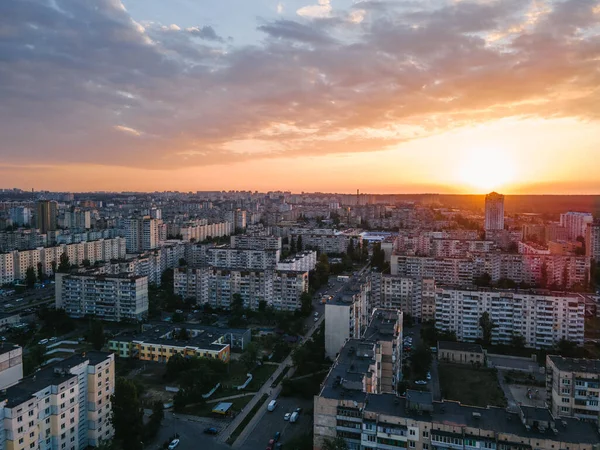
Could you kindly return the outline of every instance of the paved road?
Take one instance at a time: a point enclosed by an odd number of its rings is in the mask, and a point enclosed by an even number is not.
[[[176,433],[179,434],[180,444],[177,450],[196,450],[200,448],[203,450],[230,450],[230,447],[221,443],[213,436],[202,433],[207,427],[214,426],[219,429],[223,426],[218,420],[206,418],[189,418],[172,414],[167,412],[163,421],[157,437],[154,443],[150,447],[151,450],[157,450],[163,446],[161,445]]]
[[[265,413],[268,402],[276,397],[279,393],[281,387],[274,389],[270,387],[272,383],[281,373],[286,366],[292,366],[292,360],[290,354],[279,366],[273,374],[271,379],[267,380],[251,401],[246,406],[235,418],[228,427],[219,434],[218,440],[224,444],[241,422],[245,419],[247,415],[261,399],[264,394],[269,394],[269,398],[250,422],[245,429],[240,435],[236,443],[239,441],[243,443],[243,438],[249,433],[248,430],[252,430],[256,425],[260,417]],[[316,323],[314,321],[311,327],[306,334],[304,340],[308,340],[321,324],[323,320],[322,314]],[[290,378],[296,370],[292,367],[285,376]]]
[[[439,369],[437,357],[437,353],[433,354],[432,363],[430,373],[431,371],[431,380],[429,384],[433,396],[433,400],[438,401],[442,400],[440,384],[439,377]]]
[[[277,431],[281,433],[280,441],[285,449],[285,443],[297,436],[311,431],[312,425],[312,416],[305,412],[313,407],[313,402],[309,400],[282,397],[278,399],[278,404],[275,411],[264,414],[247,438],[244,443],[239,446],[234,445],[234,448],[238,448],[241,450],[253,450],[265,448],[270,440]],[[285,421],[283,417],[286,412],[292,412],[298,407],[304,408],[302,413],[301,413],[297,422],[292,424],[288,421]]]

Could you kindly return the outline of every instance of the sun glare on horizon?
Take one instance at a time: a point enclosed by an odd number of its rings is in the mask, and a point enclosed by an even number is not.
[[[505,187],[514,180],[516,170],[515,163],[506,152],[495,149],[487,149],[471,150],[459,166],[459,181],[469,187],[481,192],[487,192]]]

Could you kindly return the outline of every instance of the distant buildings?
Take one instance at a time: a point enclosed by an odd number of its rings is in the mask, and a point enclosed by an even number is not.
[[[591,213],[583,212],[573,212],[571,211],[560,215],[560,225],[566,228],[567,232],[567,238],[570,240],[574,240],[578,237],[585,237],[587,225],[593,223],[593,217]]]
[[[159,233],[159,226],[162,222],[158,219],[154,219],[149,216],[147,216],[140,218],[130,218],[125,221],[127,253],[139,253],[157,248],[160,244]]]
[[[32,218],[33,216],[31,208],[22,206],[16,206],[18,207],[11,208],[9,212],[10,218],[14,226],[30,226],[32,223]]]
[[[277,263],[277,270],[288,270],[303,271],[308,272],[315,269],[317,261],[317,252],[310,250],[309,251],[299,252],[283,261]]]
[[[37,203],[36,216],[36,227],[40,230],[42,234],[46,234],[49,231],[55,231],[57,228],[57,202],[44,200]]]
[[[82,355],[76,355],[64,360],[42,368],[33,375],[2,391],[0,398],[0,418],[3,424],[0,436],[0,444],[4,449],[71,450],[83,450],[89,447],[96,447],[103,441],[110,441],[115,433],[111,420],[112,412],[111,397],[114,393],[115,379],[114,354],[91,352]]]
[[[484,227],[485,231],[504,230],[504,195],[493,192],[485,196],[485,225]]]
[[[441,331],[455,333],[459,341],[473,342],[483,336],[479,320],[486,311],[495,326],[492,330],[492,344],[510,344],[513,336],[523,336],[526,347],[537,348],[550,347],[563,339],[583,345],[584,337],[585,301],[582,296],[577,294],[548,292],[469,289],[441,287],[436,290],[436,304],[435,308],[436,328]]]
[[[600,360],[567,358],[549,354],[546,358],[546,383],[550,408],[554,417],[570,417],[591,422],[600,425]]]
[[[111,321],[119,321],[126,320],[139,321],[147,317],[148,307],[148,277],[131,276],[127,274],[115,275],[81,274],[56,274],[55,286],[56,308],[64,309],[69,316],[79,318],[92,315],[102,320]]]

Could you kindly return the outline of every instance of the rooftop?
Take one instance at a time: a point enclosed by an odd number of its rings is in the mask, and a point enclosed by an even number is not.
[[[0,345],[0,355],[2,355],[11,351],[21,348],[19,345],[13,343],[5,342],[1,342]]]
[[[364,334],[364,339],[375,341],[391,341],[396,335],[398,322],[402,323],[402,318],[401,313],[399,314],[398,310],[386,309],[375,309],[370,323]]]
[[[438,350],[444,350],[459,351],[473,353],[483,353],[483,348],[478,344],[462,342],[442,341],[438,341]]]
[[[560,371],[576,372],[580,372],[600,374],[600,360],[596,359],[567,358],[555,355],[549,355],[548,357]]]

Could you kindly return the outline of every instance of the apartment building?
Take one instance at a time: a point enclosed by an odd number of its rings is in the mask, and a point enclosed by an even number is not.
[[[42,234],[36,229],[19,229],[21,230],[6,232],[0,232],[0,252],[10,252],[16,250],[26,250],[41,247],[46,247],[48,244],[48,234]]]
[[[600,360],[566,358],[555,355],[547,355],[546,360],[546,385],[550,408],[554,417],[573,417],[580,420],[589,421],[600,427]]]
[[[2,342],[0,345],[0,390],[4,390],[18,383],[23,377],[22,347],[18,346],[18,345],[6,342]]]
[[[598,262],[600,261],[600,220],[597,220],[592,223],[587,225],[586,230],[585,239],[586,237],[586,256],[591,258]]]
[[[492,331],[492,344],[509,344],[514,335],[524,336],[527,347],[536,348],[550,347],[560,340],[565,339],[583,346],[584,334],[585,300],[581,295],[546,291],[530,291],[452,288],[446,287],[436,289],[436,327],[441,331],[454,331],[459,341],[474,341],[482,337],[479,319],[485,311],[496,326]]]
[[[228,246],[219,246],[207,249],[207,264],[211,266],[234,269],[264,270],[269,269],[275,269],[279,260],[279,252],[276,250],[257,250],[233,248]]]
[[[548,286],[554,285],[569,288],[577,284],[584,286],[588,284],[591,262],[589,257],[583,256],[527,254],[493,253],[479,253],[467,258],[438,258],[402,255],[394,253],[391,258],[391,274],[416,278],[420,277],[433,278],[438,284],[453,285],[472,285],[474,278],[486,273],[490,275],[491,279],[495,282],[503,278],[508,278],[518,283],[523,282],[534,285],[545,281]]]
[[[297,253],[281,262],[277,263],[277,270],[294,270],[305,271],[309,272],[315,269],[317,261],[317,252],[310,250]]]
[[[234,294],[240,294],[246,308],[257,309],[261,301],[266,301],[268,305],[278,310],[293,311],[301,307],[301,294],[308,291],[308,271],[254,270],[230,269],[209,266],[197,268],[177,268],[174,273],[174,293],[182,297],[195,299],[198,304],[208,304],[216,308],[230,308]]]
[[[350,242],[353,241],[355,248],[362,247],[362,237],[360,234],[350,233],[324,234],[312,232],[312,229],[311,232],[295,234],[291,234],[290,239],[296,239],[297,241],[298,236],[302,236],[303,247],[307,249],[316,250],[321,253],[332,254],[337,254],[346,253]]]
[[[485,231],[504,230],[504,195],[493,192],[485,196],[485,222],[484,227]]]
[[[230,244],[232,248],[255,250],[275,250],[281,252],[282,248],[282,237],[257,235],[236,235],[230,237]]]
[[[431,240],[428,256],[440,258],[465,257],[475,253],[487,253],[496,250],[497,246],[494,241],[486,240],[465,240],[455,239],[435,238]]]
[[[138,253],[156,248],[160,245],[159,232],[159,226],[163,222],[149,216],[145,216],[140,218],[129,218],[125,220],[125,231],[127,252],[132,253]]]
[[[132,320],[139,321],[146,317],[148,310],[148,277],[132,276],[128,274],[112,275],[100,275],[91,271],[90,273],[74,274],[56,274],[55,285],[56,308],[63,308],[69,316],[77,318],[93,315],[103,320],[111,321]]]
[[[0,417],[3,421],[3,433],[0,433],[0,447],[12,450],[38,449],[43,450],[82,450],[90,446],[95,448],[104,440],[111,440],[114,434],[114,429],[111,423],[111,397],[114,392],[115,371],[113,354],[96,352],[90,352],[86,354],[77,355],[45,367],[2,392],[0,399]]]
[[[99,261],[108,261],[115,259],[124,258],[126,254],[125,239],[118,237],[113,239],[103,239],[96,241],[83,242],[29,250],[16,251],[0,254],[0,283],[11,283],[24,279],[28,268],[32,267],[37,272],[40,263],[43,273],[48,276],[53,274],[60,261],[63,252],[69,257],[70,264],[80,266],[87,260],[91,265]]]
[[[46,234],[49,231],[53,231],[57,229],[57,213],[58,207],[57,202],[53,201],[42,200],[37,203],[36,208],[36,214],[35,218],[36,226],[42,234]]]
[[[227,363],[230,359],[232,337],[243,335],[242,341],[245,345],[249,340],[250,330],[221,330],[211,327],[186,327],[189,338],[185,340],[179,339],[181,329],[177,327],[166,327],[162,325],[148,325],[142,333],[134,336],[122,335],[110,339],[108,343],[109,349],[122,358],[134,359],[167,363],[170,358],[175,355],[180,355],[184,357],[200,357],[218,359]]]
[[[585,236],[587,225],[593,223],[593,214],[586,212],[577,212],[569,211],[569,212],[561,214],[560,219],[560,225],[567,229],[567,239],[574,240],[580,236]]]
[[[327,302],[325,306],[325,352],[327,357],[334,359],[348,339],[359,339],[363,334],[368,324],[371,308],[371,281],[370,276],[361,276],[363,277],[353,279],[345,284],[341,291],[336,294],[333,299]]]
[[[230,236],[234,230],[232,222],[226,221],[214,223],[209,223],[205,220],[201,222],[197,221],[178,225],[168,225],[168,234],[179,235],[184,242],[203,242],[209,237],[215,238],[217,237]]]

